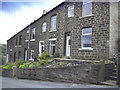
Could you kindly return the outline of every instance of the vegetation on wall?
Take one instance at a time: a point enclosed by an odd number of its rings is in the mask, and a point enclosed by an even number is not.
[[[56,54],[52,56],[47,52],[48,53],[44,53],[39,56],[38,57],[36,62],[32,61],[28,60],[30,61],[18,60],[14,63],[12,62],[7,63],[3,65],[2,66],[3,69],[13,69],[14,67],[21,68],[38,68],[48,63],[50,59],[59,57],[60,56],[57,52]]]
[[[6,44],[0,44],[0,64],[3,64],[1,65],[5,64],[6,58]]]

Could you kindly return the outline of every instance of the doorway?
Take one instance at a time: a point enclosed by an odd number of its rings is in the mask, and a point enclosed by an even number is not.
[[[66,56],[70,56],[71,52],[71,37],[70,33],[66,33],[65,37],[66,35]]]

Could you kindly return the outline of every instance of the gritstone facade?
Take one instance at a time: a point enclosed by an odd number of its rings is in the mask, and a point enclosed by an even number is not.
[[[37,56],[38,56],[45,52],[49,52],[52,55],[56,54],[54,53],[59,53],[60,55],[69,57],[74,58],[78,58],[84,60],[97,60],[109,58],[114,56],[118,52],[117,47],[117,41],[120,36],[120,31],[118,28],[118,23],[119,21],[118,16],[118,12],[120,9],[120,4],[117,2],[92,2],[92,0],[83,0],[83,2],[64,2],[60,4],[48,12],[45,12],[41,17],[36,20],[12,37],[7,41],[7,61],[15,61],[20,59],[25,60],[36,60]]]

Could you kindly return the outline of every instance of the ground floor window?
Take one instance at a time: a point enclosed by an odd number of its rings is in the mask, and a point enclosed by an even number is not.
[[[53,54],[54,56],[55,50],[56,38],[52,39],[49,39],[49,52],[52,56]]]
[[[18,59],[21,59],[21,55],[22,55],[20,50],[18,53]]]
[[[92,48],[92,28],[83,28],[82,31],[82,44],[81,42],[82,46],[81,44],[82,48],[87,49]]]

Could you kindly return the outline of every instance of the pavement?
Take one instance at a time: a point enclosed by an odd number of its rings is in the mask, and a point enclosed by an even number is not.
[[[43,81],[29,80],[21,79],[17,79],[2,77],[0,77],[1,80],[2,78],[2,88],[89,88],[87,89],[92,88],[111,88],[111,90],[115,89],[113,88],[119,88],[117,86],[113,86],[101,85],[85,84],[80,84],[66,83],[53,82]]]

